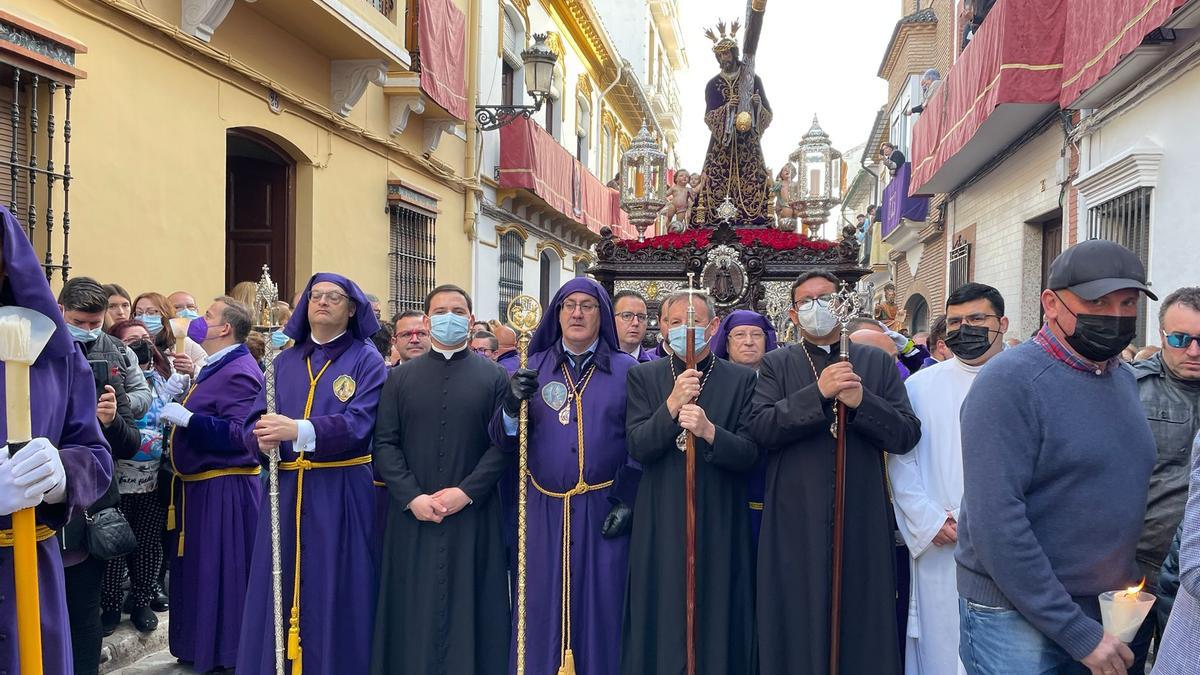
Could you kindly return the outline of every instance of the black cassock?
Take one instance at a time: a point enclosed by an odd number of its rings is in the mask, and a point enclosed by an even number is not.
[[[372,673],[473,673],[483,675],[504,672],[507,663],[510,619],[504,545],[501,536],[501,512],[495,486],[509,459],[489,440],[488,423],[503,399],[508,384],[504,368],[464,348],[448,360],[436,350],[392,370],[382,391],[374,440],[374,463],[388,490],[390,498],[384,543],[372,665]],[[405,507],[417,496],[457,485],[473,502],[439,524],[419,521]]]
[[[673,387],[672,360],[675,374],[686,370],[681,360],[670,357],[639,365],[628,373],[627,451],[644,466],[634,513],[622,638],[621,673],[631,675],[685,672],[685,455],[675,443],[682,430],[664,404]],[[746,505],[746,473],[755,463],[759,453],[746,428],[752,407],[755,379],[753,370],[710,356],[700,366],[708,375],[698,402],[717,429],[713,445],[696,438],[696,518],[697,548],[696,629],[697,673],[715,675],[740,675],[750,672],[753,637],[753,585],[749,516]]]
[[[758,563],[757,620],[760,675],[819,674],[828,670],[835,439],[829,429],[835,418],[832,404],[822,398],[813,375],[837,359],[838,345],[830,353],[806,343],[768,353],[761,364],[750,431],[769,456]],[[842,590],[841,674],[846,675],[899,675],[901,671],[895,608],[894,524],[885,481],[884,452],[903,454],[911,451],[920,436],[920,423],[912,411],[894,361],[880,349],[851,344],[850,359],[864,386],[862,403],[849,414],[847,432],[844,558]]]

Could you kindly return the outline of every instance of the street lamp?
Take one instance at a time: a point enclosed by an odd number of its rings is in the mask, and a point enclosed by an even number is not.
[[[797,150],[788,157],[799,169],[799,201],[803,207],[799,215],[811,238],[815,238],[821,225],[826,222],[833,207],[841,202],[841,153],[832,147],[829,136],[820,126],[815,114],[812,127],[805,133]]]
[[[547,34],[535,34],[533,44],[521,53],[524,68],[526,90],[533,100],[534,105],[506,105],[492,106],[480,105],[476,106],[476,121],[480,130],[487,131],[498,129],[519,118],[528,119],[540,109],[545,99],[550,95],[556,63],[558,56],[546,46]]]
[[[659,149],[657,141],[649,132],[644,122],[639,133],[631,142],[630,147],[621,155],[620,187],[621,207],[628,215],[630,223],[637,229],[639,241],[644,240],[645,229],[656,221],[659,213],[666,204],[666,154]]]

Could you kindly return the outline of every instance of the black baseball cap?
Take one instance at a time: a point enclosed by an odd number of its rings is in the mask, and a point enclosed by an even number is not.
[[[1078,243],[1062,252],[1051,264],[1048,281],[1048,289],[1055,290],[1067,289],[1084,300],[1094,300],[1117,290],[1135,289],[1145,293],[1151,300],[1159,300],[1147,285],[1145,268],[1135,253],[1123,246],[1111,241],[1094,239]]]

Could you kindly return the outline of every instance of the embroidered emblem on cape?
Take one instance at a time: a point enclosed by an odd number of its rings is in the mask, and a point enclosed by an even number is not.
[[[348,375],[344,374],[334,380],[333,385],[333,391],[338,400],[344,403],[348,401],[354,394],[356,390],[356,383],[354,379]]]
[[[541,393],[542,398],[546,405],[553,410],[558,411],[567,403],[568,395],[568,391],[566,385],[561,382],[553,381],[548,383],[542,388]]]

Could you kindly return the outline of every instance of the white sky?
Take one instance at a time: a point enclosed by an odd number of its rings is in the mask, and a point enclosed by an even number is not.
[[[886,103],[887,84],[876,73],[902,6],[895,0],[772,0],[768,5],[755,66],[775,117],[763,140],[766,163],[773,177],[817,115],[836,148],[844,151],[866,141],[878,109]],[[703,121],[705,85],[718,71],[711,43],[702,32],[720,19],[731,20],[745,15],[746,0],[678,0],[690,69],[678,75],[683,118],[679,155],[688,171],[701,169],[710,135]]]

